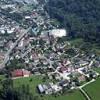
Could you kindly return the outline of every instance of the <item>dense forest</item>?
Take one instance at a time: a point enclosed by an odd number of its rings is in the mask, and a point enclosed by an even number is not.
[[[61,27],[65,27],[67,30],[69,34],[69,36],[74,37],[81,37],[85,39],[87,42],[87,40],[92,42],[99,43],[100,41],[100,0],[49,0],[46,5],[45,8],[48,12],[50,14],[51,18],[57,19],[60,22],[61,26]]]

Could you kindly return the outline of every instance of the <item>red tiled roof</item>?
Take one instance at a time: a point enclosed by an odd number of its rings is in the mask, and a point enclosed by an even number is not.
[[[24,70],[23,73],[23,75],[30,75],[30,72],[26,70]]]
[[[23,76],[23,71],[20,69],[16,70],[15,69],[12,73],[12,76],[15,77]]]
[[[22,69],[16,69],[18,70],[14,70],[11,74],[12,74],[12,77],[20,77],[26,75],[30,75],[30,72],[26,70]]]
[[[69,69],[66,67],[61,67],[60,70],[62,72],[67,71]]]

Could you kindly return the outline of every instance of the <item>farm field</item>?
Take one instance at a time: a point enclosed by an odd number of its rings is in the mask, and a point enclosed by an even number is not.
[[[14,86],[17,87],[24,84],[26,85],[29,84],[30,90],[34,95],[36,95],[40,96],[38,93],[36,88],[38,84],[43,83],[42,78],[42,76],[32,76],[28,78],[24,78],[16,79],[14,81]],[[66,94],[59,96],[56,97],[51,95],[45,95],[40,98],[43,100],[85,100],[84,96],[79,92],[81,91],[76,90],[71,93]]]
[[[83,88],[88,94],[91,98],[93,100],[100,100],[100,78],[98,78],[95,82],[90,84],[91,85],[87,85],[87,86]]]
[[[94,68],[92,69],[100,74],[100,68]]]

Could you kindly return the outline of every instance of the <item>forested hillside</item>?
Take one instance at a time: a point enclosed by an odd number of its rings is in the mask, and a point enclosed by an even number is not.
[[[100,0],[49,0],[49,1],[46,6],[45,8],[48,12],[52,18],[56,18],[61,23],[61,27],[65,27],[68,31],[70,36],[73,37],[79,37],[86,38],[84,39],[92,42],[96,42],[99,43],[100,41]]]

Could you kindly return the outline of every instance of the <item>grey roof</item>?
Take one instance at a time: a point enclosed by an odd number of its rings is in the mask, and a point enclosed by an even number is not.
[[[43,93],[45,91],[42,85],[40,84],[39,83],[38,88],[40,93]]]

